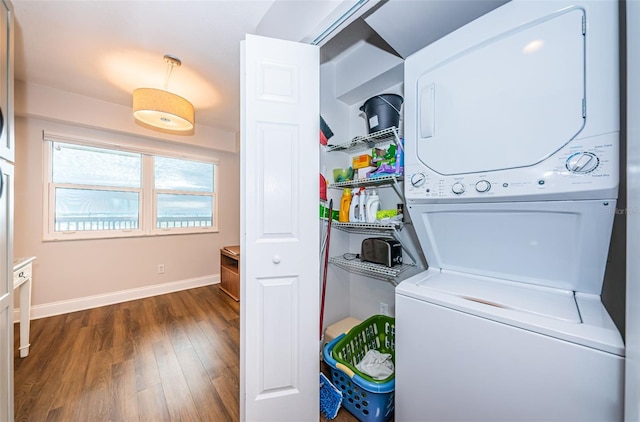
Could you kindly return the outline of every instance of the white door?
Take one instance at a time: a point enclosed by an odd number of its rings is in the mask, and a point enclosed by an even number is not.
[[[13,210],[12,206],[13,200],[13,165],[0,159],[0,176],[2,180],[2,186],[0,190],[0,308],[0,422],[13,421],[13,327],[13,273],[11,265],[12,261],[12,238],[13,230],[12,226]]]
[[[6,0],[0,0],[0,128],[0,157],[13,162],[15,157],[14,148],[13,126],[14,122],[13,111],[13,35],[13,11]]]
[[[319,50],[316,46],[249,35],[242,43],[241,96],[241,325],[240,412],[242,421],[313,421],[319,418],[319,233],[317,224],[319,192]]]

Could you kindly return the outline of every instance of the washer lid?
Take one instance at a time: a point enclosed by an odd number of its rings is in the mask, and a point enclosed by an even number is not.
[[[568,290],[554,289],[486,278],[466,276],[462,274],[448,273],[442,273],[437,276],[426,278],[415,284],[419,287],[424,287],[455,295],[465,300],[504,309],[517,311],[573,323],[582,323],[573,292]]]
[[[586,115],[585,76],[585,38],[583,34],[584,9],[569,9],[531,22],[524,22],[494,38],[480,43],[454,56],[436,63],[426,63],[427,70],[417,81],[418,115],[417,145],[418,157],[426,166],[443,175],[465,174],[531,166],[544,160],[573,139],[583,129]]]
[[[406,279],[397,286],[396,294],[455,310],[470,316],[483,318],[510,326],[531,331],[533,335],[544,335],[614,354],[624,357],[625,349],[621,336],[600,300],[599,296],[571,292],[564,290],[522,284],[430,268],[426,271]],[[498,339],[489,337],[488,341],[501,341]],[[446,320],[437,322],[446,325]]]
[[[600,296],[616,204],[615,200],[587,200],[581,201],[555,201],[496,203],[409,204],[409,210],[416,234],[430,267],[463,273],[592,294]]]

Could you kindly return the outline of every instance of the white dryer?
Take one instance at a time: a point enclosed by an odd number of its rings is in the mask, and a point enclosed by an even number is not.
[[[617,1],[522,1],[514,0],[414,54],[405,62],[405,162],[407,207],[430,269],[400,283],[396,290],[396,419],[400,421],[547,421],[622,421],[624,343],[600,299],[618,189],[619,158],[618,15]]]

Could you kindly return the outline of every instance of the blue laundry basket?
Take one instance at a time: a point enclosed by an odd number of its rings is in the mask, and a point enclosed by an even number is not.
[[[377,381],[355,369],[355,361],[359,361],[369,349],[373,348],[383,353],[390,353],[395,356],[395,327],[393,318],[381,315],[375,315],[352,328],[348,333],[342,334],[324,346],[323,351],[323,359],[331,368],[332,383],[343,392],[343,400],[342,405],[361,422],[386,422],[394,415],[394,405],[395,375],[392,375],[385,380]]]

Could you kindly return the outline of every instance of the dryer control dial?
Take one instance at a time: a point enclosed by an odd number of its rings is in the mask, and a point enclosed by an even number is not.
[[[594,154],[590,152],[578,152],[569,156],[566,162],[566,167],[570,172],[579,174],[583,174],[588,173],[594,171],[598,167],[599,163],[599,158]]]
[[[457,182],[452,185],[452,192],[457,195],[459,195],[465,192],[465,188],[463,184],[459,182]]]
[[[413,187],[419,187],[421,186],[425,183],[426,179],[426,177],[424,173],[416,173],[411,176],[411,177],[410,181]]]
[[[491,183],[486,180],[480,180],[475,184],[475,188],[477,192],[483,193],[489,191],[491,187]]]

